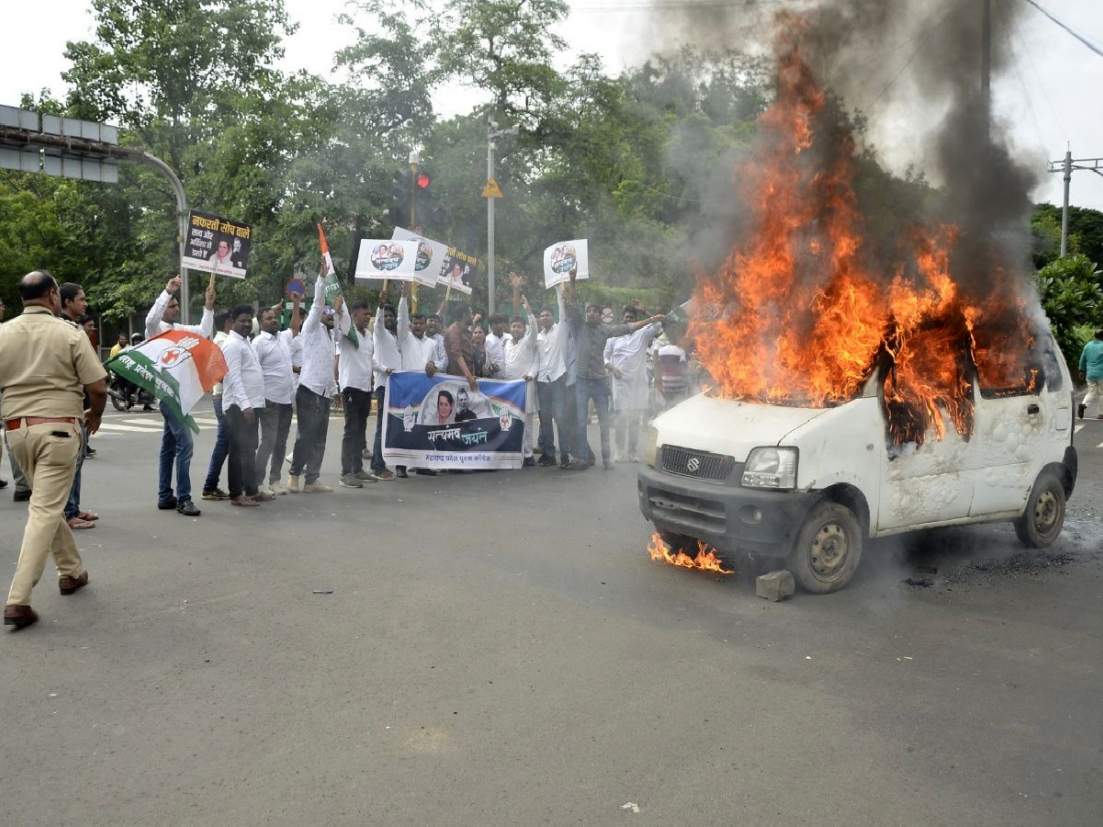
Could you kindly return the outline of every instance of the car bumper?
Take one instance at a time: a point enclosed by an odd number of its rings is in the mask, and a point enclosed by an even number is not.
[[[699,481],[643,467],[638,474],[638,496],[641,513],[661,531],[686,535],[709,544],[722,551],[747,551],[768,556],[785,556],[807,513],[820,498],[820,492],[780,492]]]

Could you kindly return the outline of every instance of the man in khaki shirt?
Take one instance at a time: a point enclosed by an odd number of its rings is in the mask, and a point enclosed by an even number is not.
[[[47,271],[33,271],[22,278],[19,288],[24,307],[23,314],[0,328],[0,414],[7,430],[10,450],[31,483],[32,492],[21,550],[4,612],[4,624],[20,629],[38,620],[30,605],[31,591],[43,573],[47,557],[52,554],[59,574],[59,589],[63,595],[72,594],[87,584],[88,578],[63,512],[73,481],[78,455],[82,449],[80,423],[83,419],[89,433],[97,432],[106,399],[106,373],[84,332],[59,319],[60,297],[58,284]],[[91,399],[91,410],[83,411],[84,393]]]

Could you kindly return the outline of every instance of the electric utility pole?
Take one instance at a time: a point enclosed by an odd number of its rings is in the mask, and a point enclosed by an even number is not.
[[[518,134],[519,129],[515,127],[499,130],[497,123],[491,116],[488,120],[487,143],[487,181],[483,194],[487,201],[487,242],[488,246],[487,261],[488,315],[494,315],[495,309],[495,199],[503,196],[494,176],[494,153],[496,146],[495,140],[501,136]]]
[[[1093,158],[1073,159],[1071,149],[1067,149],[1064,159],[1060,161],[1053,161],[1049,163],[1048,171],[1052,173],[1057,172],[1063,173],[1064,186],[1063,191],[1062,224],[1060,246],[1060,256],[1064,257],[1067,253],[1070,184],[1073,170],[1089,170],[1103,177],[1103,158]]]
[[[983,5],[982,16],[981,71],[981,91],[986,145],[990,139],[991,127],[991,67],[992,11],[991,0],[982,0]]]

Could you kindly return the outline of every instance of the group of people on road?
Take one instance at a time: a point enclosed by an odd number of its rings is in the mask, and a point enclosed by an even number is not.
[[[634,458],[648,391],[644,360],[649,343],[661,332],[661,315],[640,320],[637,308],[627,308],[622,325],[602,323],[598,304],[577,307],[574,278],[557,295],[559,322],[550,307],[535,310],[521,293],[524,279],[512,273],[513,307],[524,308],[525,316],[491,316],[488,331],[466,305],[455,305],[447,328],[439,315],[414,312],[404,283],[397,307],[391,305],[386,283],[375,308],[360,300],[349,307],[341,296],[327,307],[324,275],[318,277],[309,311],[303,318],[300,295],[293,295],[289,326],[280,330],[280,305],[262,310],[255,319],[251,305],[241,305],[214,317],[212,295],[197,332],[213,336],[225,356],[227,372],[213,398],[219,432],[201,496],[207,500],[228,500],[236,506],[253,507],[287,493],[322,493],[334,490],[320,479],[332,402],[339,393],[344,419],[339,485],[349,488],[407,477],[410,470],[423,474],[436,473],[428,468],[387,467],[383,457],[382,426],[388,376],[397,371],[441,372],[466,378],[473,392],[480,377],[527,382],[525,466],[534,465],[536,417],[539,413],[540,464],[586,469],[596,462],[585,435],[589,407],[592,402],[600,425],[602,463],[610,468],[610,374],[614,379],[613,395],[620,403],[622,441]],[[185,430],[167,411],[158,506],[196,517],[187,470],[191,456]],[[147,335],[175,319],[174,293],[180,287],[175,279],[169,283],[147,318]],[[286,480],[281,473],[293,417],[297,429]],[[377,418],[370,450],[367,427],[374,403]],[[222,463],[228,468],[228,491],[219,486]],[[171,466],[176,460],[177,491],[171,491]]]
[[[603,466],[611,468],[610,397],[617,403],[622,445],[634,453],[646,396],[645,353],[661,329],[662,316],[641,317],[638,307],[627,307],[620,325],[603,321],[601,305],[578,305],[573,275],[557,289],[557,314],[551,306],[533,308],[522,294],[523,278],[512,273],[513,306],[525,315],[491,316],[488,329],[466,304],[452,304],[447,327],[440,315],[416,312],[403,285],[397,307],[390,304],[386,285],[375,308],[360,300],[348,307],[340,296],[327,307],[325,277],[319,276],[308,313],[302,314],[303,295],[293,294],[290,323],[281,330],[281,304],[258,312],[244,303],[216,315],[213,278],[207,289],[199,325],[180,324],[179,277],[171,278],[146,315],[145,339],[176,329],[214,340],[228,367],[212,398],[218,431],[201,497],[251,508],[285,493],[320,493],[334,490],[320,480],[332,401],[340,392],[344,417],[340,485],[353,488],[408,475],[405,467],[388,468],[383,458],[382,421],[388,375],[397,371],[443,372],[465,378],[474,392],[481,377],[527,382],[525,463],[585,470],[597,461],[585,435],[591,404],[598,418]],[[107,394],[106,373],[85,327],[87,303],[79,284],[59,283],[45,270],[28,273],[19,284],[24,313],[0,328],[0,409],[12,467],[30,505],[19,561],[5,608],[5,624],[21,628],[36,621],[29,599],[50,554],[58,565],[60,592],[71,595],[89,582],[71,532],[94,525],[99,516],[80,507],[81,471],[90,436],[98,430]],[[199,517],[191,487],[192,435],[183,419],[166,404],[159,455],[157,508]],[[293,420],[297,428],[286,479],[283,470]],[[367,428],[374,400],[377,416],[374,439],[369,450]],[[533,461],[537,415],[540,462]],[[225,466],[228,491],[219,484]]]

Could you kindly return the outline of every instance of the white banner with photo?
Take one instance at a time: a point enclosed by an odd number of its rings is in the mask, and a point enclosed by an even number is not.
[[[354,277],[358,279],[371,280],[386,279],[400,281],[414,281],[418,246],[417,241],[399,241],[388,239],[361,239]]]
[[[589,280],[588,251],[588,238],[557,242],[545,249],[543,259],[545,284],[546,288],[550,289],[561,283],[569,281],[571,269],[577,269],[576,280]]]
[[[410,230],[397,226],[392,233],[392,240],[417,242],[417,249],[414,272],[414,281],[428,287],[435,287],[438,283],[439,274],[444,271],[449,259],[449,249],[447,245],[418,235]]]

